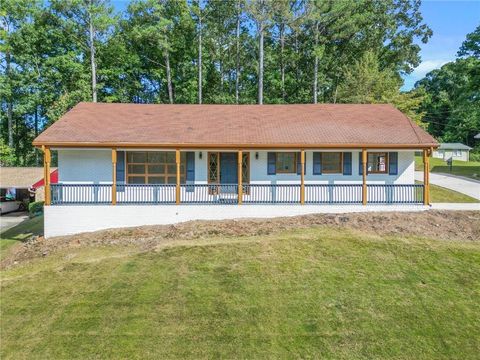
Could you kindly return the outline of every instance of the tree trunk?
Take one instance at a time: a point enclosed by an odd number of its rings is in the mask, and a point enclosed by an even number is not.
[[[38,135],[38,106],[35,106],[34,123],[34,127],[35,139]],[[39,156],[38,149],[34,147],[35,157],[35,163],[38,167],[39,163]]]
[[[198,103],[202,105],[202,29],[201,10],[199,5],[199,34],[198,55]]]
[[[284,103],[285,101],[286,96],[285,91],[285,75],[284,54],[284,46],[285,40],[284,36],[285,24],[281,22],[280,27],[280,42],[281,48],[280,57],[281,77],[281,85],[282,99]]]
[[[264,51],[263,47],[264,43],[264,36],[263,23],[260,23],[258,27],[259,37],[259,56],[258,77],[258,104],[261,105],[263,104],[263,70]]]
[[[9,94],[8,99],[7,109],[8,129],[8,146],[12,149],[14,145],[13,142],[13,102],[12,104],[13,98],[11,94]],[[10,52],[7,47],[6,56],[6,72],[7,80],[10,86],[10,91],[12,90],[11,87],[11,56]]]
[[[95,56],[94,33],[94,28],[91,13],[90,14],[91,9],[89,9],[89,21],[90,53],[91,68],[92,84],[92,100],[93,102],[97,102],[97,87],[96,66]],[[92,2],[90,0],[90,6],[92,6]]]
[[[315,30],[314,28],[315,33],[314,52],[314,72],[313,93],[313,103],[317,105],[318,87],[318,61],[319,61],[317,53],[318,41],[318,21],[315,25]]]
[[[224,68],[223,61],[223,55],[221,50],[220,52],[219,66],[220,80],[220,92],[223,96],[224,90],[224,81],[223,72]]]
[[[236,104],[240,103],[239,102],[239,87],[240,65],[240,20],[240,14],[241,16],[240,7],[240,1],[238,1],[237,4],[237,14],[236,35],[236,62],[235,83],[235,94]]]
[[[295,55],[295,60],[298,61],[299,59],[299,48],[298,37],[298,33],[296,30],[294,35],[295,41],[294,46],[296,57]],[[295,66],[296,70],[296,76],[297,82],[300,78],[300,66],[296,65],[298,66]]]
[[[165,59],[166,63],[167,83],[168,90],[169,102],[171,104],[173,104],[173,92],[171,76],[171,71],[169,57],[169,53],[167,49],[165,49],[164,52]]]

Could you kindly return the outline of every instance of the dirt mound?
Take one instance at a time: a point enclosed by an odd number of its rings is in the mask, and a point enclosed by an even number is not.
[[[34,238],[15,248],[0,262],[0,267],[4,268],[31,258],[45,256],[60,249],[88,246],[119,245],[117,246],[134,245],[141,251],[153,249],[164,243],[171,243],[177,240],[190,240],[213,237],[238,237],[264,235],[280,232],[285,230],[305,228],[315,226],[329,226],[353,229],[372,234],[383,235],[416,236],[434,239],[445,240],[480,241],[480,212],[460,211],[426,211],[424,212],[358,213],[344,214],[319,214],[270,219],[253,219],[210,221],[193,221],[180,224],[107,230],[70,236],[52,238],[47,240],[42,237]]]

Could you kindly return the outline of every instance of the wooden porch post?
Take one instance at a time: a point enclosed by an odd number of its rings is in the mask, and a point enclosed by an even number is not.
[[[116,188],[117,179],[116,178],[117,155],[117,153],[116,149],[112,149],[112,196],[111,194],[112,200],[112,205],[116,205],[117,200],[116,197],[117,193]]]
[[[50,178],[50,172],[51,156],[51,152],[49,148],[44,146],[42,146],[42,148],[44,152],[44,176],[45,198],[45,205],[50,205],[51,203],[51,199]]]
[[[430,193],[429,172],[429,156],[431,155],[431,151],[427,149],[423,149],[423,155],[424,175],[424,205],[429,205],[430,203]]]
[[[362,204],[365,205],[367,204],[367,186],[366,182],[367,176],[367,153],[366,149],[362,149]]]
[[[238,182],[238,204],[241,205],[242,203],[243,192],[242,179],[242,163],[243,155],[242,150],[238,150],[238,162],[237,160],[238,166],[237,174]]]
[[[301,158],[300,156],[301,164],[301,181],[300,198],[300,202],[303,206],[305,203],[305,181],[304,177],[305,173],[305,150],[302,149],[301,152]]]
[[[180,151],[178,148],[176,151],[176,204],[180,204],[180,196],[181,192],[180,185],[180,163],[181,159],[180,155]]]

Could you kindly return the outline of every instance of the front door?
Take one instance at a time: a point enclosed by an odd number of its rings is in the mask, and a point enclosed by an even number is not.
[[[220,153],[220,184],[225,184],[234,185],[238,184],[238,174],[237,153]],[[237,190],[235,186],[221,186],[221,192],[225,193],[230,192],[235,193]]]

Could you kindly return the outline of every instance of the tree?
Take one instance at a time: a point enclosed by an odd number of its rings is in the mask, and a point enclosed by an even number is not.
[[[83,53],[90,59],[91,87],[92,101],[97,103],[97,94],[98,90],[97,79],[97,55],[98,45],[102,40],[105,41],[105,37],[111,29],[111,27],[115,20],[113,16],[113,8],[109,5],[108,0],[52,0],[52,7],[57,13],[62,21],[62,26],[65,31],[70,32],[73,39],[75,39]]]
[[[192,6],[192,11],[195,18],[196,16],[197,22],[198,44],[198,103],[202,105],[202,88],[203,84],[202,71],[202,35],[203,27],[202,23],[203,11],[202,7],[201,0],[197,0]]]
[[[2,98],[5,98],[6,102],[8,141],[8,147],[14,148],[14,143],[13,115],[14,109],[14,85],[15,71],[12,64],[16,59],[11,59],[17,54],[12,54],[12,42],[15,37],[17,32],[28,22],[31,14],[31,9],[35,7],[35,0],[2,0],[0,7],[0,22],[2,27],[1,36],[0,52],[5,55],[2,61],[4,65],[4,76],[2,79]]]
[[[153,0],[140,1],[136,0],[131,3],[128,8],[129,17],[128,22],[128,31],[132,39],[132,43],[137,43],[136,49],[149,64],[147,68],[153,64],[163,66],[166,72],[168,98],[169,104],[174,102],[170,57],[171,48],[169,34],[172,30],[173,22],[166,17],[166,11],[164,2]],[[158,61],[163,57],[164,65]]]
[[[467,34],[466,39],[462,44],[460,49],[457,55],[460,57],[474,56],[472,57],[480,58],[480,25],[471,33]]]
[[[38,164],[40,157],[30,144],[33,138],[80,101],[156,103],[257,103],[392,102],[412,116],[420,101],[418,122],[424,111],[426,120],[447,111],[449,116],[428,122],[428,128],[452,139],[457,127],[469,138],[475,123],[478,67],[472,58],[478,59],[477,31],[469,35],[461,51],[462,61],[439,74],[423,85],[425,96],[421,97],[422,89],[406,94],[399,94],[400,75],[410,72],[419,62],[419,41],[427,41],[432,31],[423,23],[418,0],[131,0],[123,13],[114,14],[109,0],[2,0],[0,4],[0,19],[3,25],[1,36],[0,108],[1,138],[11,148],[13,162],[18,165]]]
[[[257,34],[258,38],[258,76],[257,80],[258,84],[258,104],[263,104],[263,97],[264,65],[264,37],[266,28],[269,26],[269,22],[271,18],[272,4],[270,0],[252,0],[249,2],[248,11],[256,25]]]
[[[343,81],[338,90],[338,98],[339,102],[350,103],[387,103],[392,101],[398,92],[401,85],[401,81],[394,71],[390,70],[381,70],[379,64],[378,58],[375,53],[368,51],[351,66],[345,68],[343,72]]]

